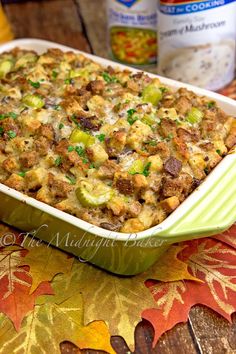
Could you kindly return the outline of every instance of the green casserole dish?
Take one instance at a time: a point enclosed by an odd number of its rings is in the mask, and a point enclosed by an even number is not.
[[[107,230],[77,218],[53,207],[32,198],[4,185],[0,185],[1,202],[0,207],[0,216],[1,220],[20,229],[30,233],[50,244],[72,253],[102,268],[118,274],[131,275],[142,272],[155,262],[158,258],[172,243],[216,234],[230,227],[236,219],[236,204],[235,200],[236,192],[236,155],[233,148],[213,170],[200,186],[196,188],[188,198],[160,224],[135,233],[126,233]],[[211,92],[196,88],[161,77],[161,82],[173,88],[185,87],[202,96],[206,96],[210,99],[216,101],[222,109],[229,114],[234,115],[236,110],[236,103],[232,100]],[[1,52],[10,50],[16,47],[33,50],[39,53],[43,52],[47,49],[56,47],[64,51],[72,49],[54,43],[31,39],[23,39],[10,42],[1,47]],[[87,57],[103,65],[118,66],[109,61],[83,53]],[[121,70],[128,67],[120,66]],[[131,72],[138,72],[129,68]]]

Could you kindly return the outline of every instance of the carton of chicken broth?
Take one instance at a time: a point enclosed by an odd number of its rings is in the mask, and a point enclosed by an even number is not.
[[[170,0],[159,1],[158,8],[158,20],[159,28],[158,32],[159,54],[158,74],[212,90],[218,90],[230,82],[234,78],[235,62],[236,19],[236,0],[230,0],[190,1]]]
[[[108,41],[109,51],[112,58],[118,61],[135,66],[148,66],[156,63],[157,51],[157,15],[156,10],[157,4],[157,0],[107,0],[108,35]]]

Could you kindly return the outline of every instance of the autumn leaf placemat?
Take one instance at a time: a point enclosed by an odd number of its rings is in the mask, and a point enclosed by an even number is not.
[[[14,353],[60,353],[60,344],[66,341],[81,349],[94,349],[112,353],[116,353],[109,342],[112,335],[119,335],[124,338],[131,351],[134,350],[134,331],[137,324],[142,318],[147,320],[152,324],[155,333],[153,347],[157,342],[160,336],[180,322],[186,322],[190,308],[196,304],[203,304],[221,315],[230,322],[232,313],[236,311],[236,225],[226,232],[213,238],[208,238],[186,242],[171,246],[158,262],[147,271],[134,277],[120,277],[110,274],[52,247],[42,243],[37,246],[23,240],[24,235],[0,223],[0,297],[0,353],[5,354]]]

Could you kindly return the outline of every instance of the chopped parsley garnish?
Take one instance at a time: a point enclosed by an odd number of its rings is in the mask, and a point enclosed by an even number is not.
[[[137,111],[134,109],[129,109],[127,112],[127,120],[130,125],[132,125],[138,118],[136,115],[134,118],[133,114]]]
[[[80,128],[80,124],[78,122],[76,118],[76,116],[74,113],[71,117],[71,120],[75,123],[78,128]]]
[[[28,81],[32,87],[37,88],[41,87],[40,86],[40,82],[34,82],[30,80],[28,80]]]
[[[90,163],[89,168],[90,169],[96,168],[95,167],[94,163]]]
[[[17,135],[15,131],[9,130],[7,133],[8,137],[11,139],[15,138]]]
[[[0,120],[2,120],[6,118],[10,118],[8,117],[15,119],[18,117],[18,114],[17,114],[13,112],[8,112],[10,113],[0,114]]]
[[[159,90],[163,93],[167,92],[169,90],[165,87],[159,87]]]
[[[222,154],[220,149],[217,149],[216,152],[218,154],[221,156]]]
[[[169,141],[174,137],[172,133],[168,134],[168,136],[166,138],[167,141]]]
[[[100,142],[103,142],[105,139],[105,134],[100,134],[96,136]]]
[[[140,174],[145,176],[145,177],[149,176],[149,172],[150,174],[149,170],[151,165],[151,162],[148,162],[144,167],[143,171],[141,172],[134,171],[133,173],[133,171],[131,172],[128,173],[132,175]]]
[[[25,177],[26,173],[27,172],[20,172],[17,174],[21,177]]]
[[[19,115],[13,112],[9,112],[8,115],[10,117],[14,119],[16,119],[18,116]]]
[[[149,172],[150,174],[149,170],[151,165],[151,162],[148,162],[144,167],[144,169],[142,173],[145,177],[149,176]]]
[[[86,155],[86,153],[85,149],[80,146],[76,146],[78,147],[75,147],[75,150],[80,157],[82,158],[82,162],[85,164],[87,164],[89,161]]]
[[[83,157],[85,154],[85,149],[80,146],[77,146],[75,149],[75,150],[80,157]]]
[[[136,111],[135,109],[130,109],[127,111],[128,117],[133,115]]]
[[[55,164],[57,167],[61,165],[62,161],[62,157],[60,156],[58,156],[55,160]]]
[[[214,107],[215,107],[216,103],[215,101],[210,101],[207,103],[207,107],[210,109]]]
[[[61,130],[64,126],[64,124],[62,123],[59,124],[59,129]]]
[[[57,78],[58,74],[59,73],[55,70],[53,70],[52,72],[52,76],[55,80]]]
[[[68,152],[70,152],[74,151],[74,147],[72,146],[68,146]]]
[[[72,79],[70,78],[68,78],[64,80],[65,84],[71,84],[72,83]]]
[[[204,171],[207,175],[209,172],[209,170],[207,166],[204,170]]]
[[[151,146],[156,146],[157,145],[157,141],[155,140],[148,140],[150,141],[145,141],[144,144],[147,144]]]
[[[0,136],[3,134],[4,130],[1,126],[0,129]]]
[[[120,81],[114,76],[112,76],[107,73],[108,72],[103,72],[102,75],[103,79],[108,83],[117,83]]]
[[[61,106],[60,105],[56,105],[52,108],[55,108],[53,109],[57,111],[61,110]]]
[[[174,122],[178,125],[182,124],[180,123],[182,122],[178,119],[175,119]]]
[[[76,179],[74,177],[66,176],[66,177],[69,181],[71,185],[75,185],[76,183]]]

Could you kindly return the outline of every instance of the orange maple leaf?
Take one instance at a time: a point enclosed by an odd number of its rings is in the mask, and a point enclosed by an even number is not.
[[[234,248],[236,248],[236,224],[234,224],[231,228],[224,232],[215,236],[213,236],[213,238],[225,243],[229,245]]]
[[[190,241],[183,244],[190,246],[182,251],[179,256],[180,259],[187,262],[192,275],[204,281],[204,283],[194,282],[189,280],[166,283],[150,281],[146,282],[146,285],[150,290],[156,302],[156,307],[151,309],[143,310],[142,317],[150,322],[154,326],[155,333],[153,345],[155,345],[161,335],[173,327],[178,323],[187,321],[190,309],[193,305],[200,304],[207,306],[220,314],[231,323],[231,314],[236,311],[236,251],[227,245],[209,238],[205,239]]]
[[[49,295],[54,293],[49,282],[42,282],[40,285],[32,295],[29,294],[32,280],[28,272],[29,267],[20,267],[23,249],[18,246],[10,246],[0,250],[0,311],[6,314],[12,321],[16,329],[19,330],[22,321],[24,317],[29,311],[33,309],[35,303],[35,299],[39,296],[45,294]]]

